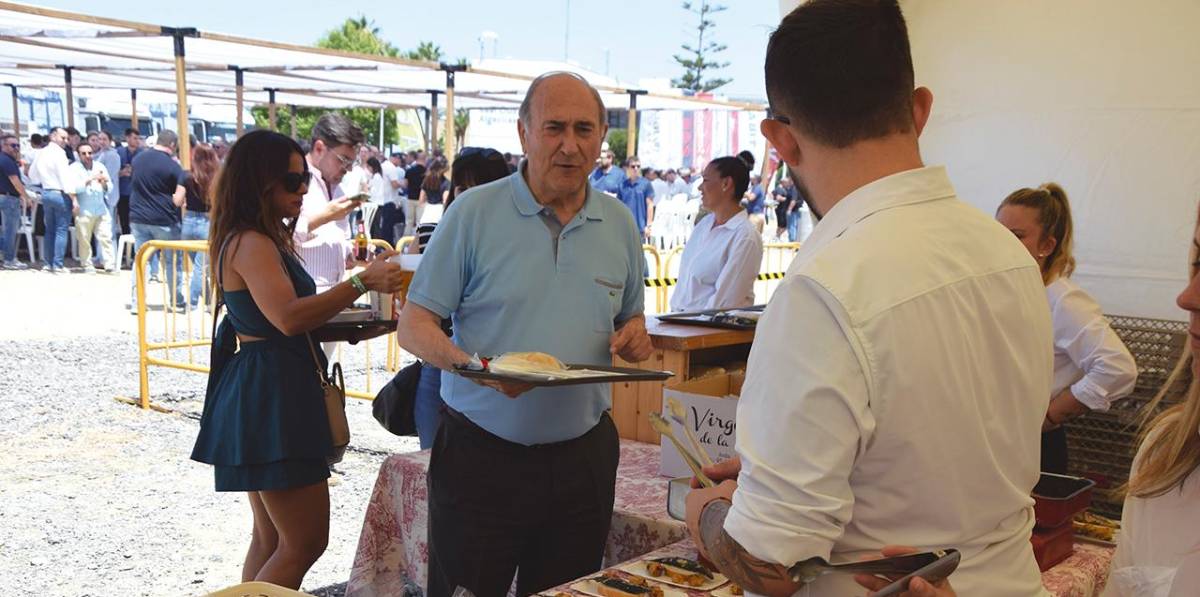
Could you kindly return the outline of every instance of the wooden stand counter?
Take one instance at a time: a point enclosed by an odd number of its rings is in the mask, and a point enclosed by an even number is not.
[[[664,382],[613,383],[613,415],[620,437],[650,443],[659,443],[658,435],[649,424],[648,413],[661,411],[664,386],[686,381],[696,367],[746,360],[754,336],[754,332],[697,326],[664,323],[652,316],[647,316],[647,329],[655,349],[649,359],[638,363],[628,363],[614,356],[613,366],[672,371],[676,375]]]

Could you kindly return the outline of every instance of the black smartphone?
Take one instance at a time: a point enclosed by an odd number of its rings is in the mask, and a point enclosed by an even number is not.
[[[908,590],[909,582],[915,577],[919,577],[931,583],[936,583],[948,577],[957,567],[961,559],[960,551],[953,549],[947,549],[945,555],[931,563],[893,582],[874,594],[873,597],[895,597]]]

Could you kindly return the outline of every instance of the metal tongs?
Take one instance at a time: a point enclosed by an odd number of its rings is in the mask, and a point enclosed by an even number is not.
[[[958,561],[957,555],[956,549],[930,551],[861,561],[836,564],[830,564],[824,558],[816,557],[794,564],[788,571],[793,581],[805,584],[809,583],[826,574],[832,573],[881,575],[891,577],[902,577],[910,575],[940,561],[945,561],[944,565],[940,566],[935,579],[932,575],[928,579],[939,580],[946,577],[956,568]]]

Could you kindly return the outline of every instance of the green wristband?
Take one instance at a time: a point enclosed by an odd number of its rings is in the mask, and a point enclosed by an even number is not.
[[[355,275],[350,276],[349,280],[353,287],[361,294],[365,294],[368,290],[364,283],[362,281],[357,274],[353,274]]]

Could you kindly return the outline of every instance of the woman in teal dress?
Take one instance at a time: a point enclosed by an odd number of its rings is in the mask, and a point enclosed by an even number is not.
[[[323,352],[310,348],[310,342],[353,339],[318,329],[369,289],[389,293],[399,291],[402,281],[401,269],[381,255],[362,272],[320,294],[296,255],[292,235],[310,179],[309,166],[299,145],[288,137],[267,131],[253,131],[234,143],[213,191],[210,241],[213,275],[228,312],[213,338],[211,369],[198,439],[191,458],[214,466],[216,491],[247,491],[254,518],[252,538],[243,569],[242,581],[258,580],[298,589],[304,576],[326,548],[329,527],[328,458],[334,453],[319,373],[328,367]],[[387,332],[382,328],[365,336]]]

